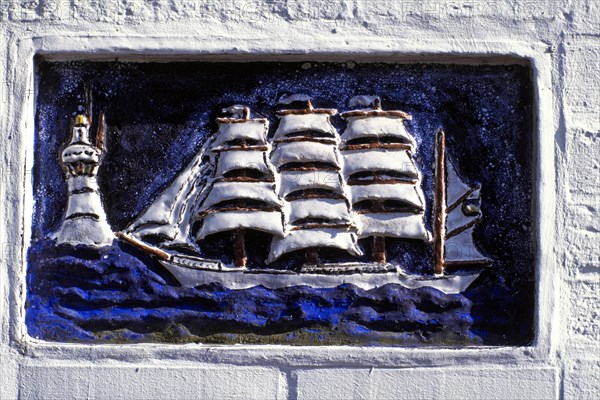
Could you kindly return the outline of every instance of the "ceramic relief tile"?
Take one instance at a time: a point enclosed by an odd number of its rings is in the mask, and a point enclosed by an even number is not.
[[[100,343],[159,342],[391,345],[525,345],[533,340],[534,268],[532,237],[532,189],[533,97],[529,68],[517,65],[483,65],[332,63],[198,63],[40,62],[39,69],[33,185],[32,235],[28,253],[26,325],[31,336],[44,340]]]

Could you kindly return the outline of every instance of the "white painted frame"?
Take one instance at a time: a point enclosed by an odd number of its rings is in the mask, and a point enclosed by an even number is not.
[[[59,36],[47,36],[9,38],[5,75],[11,80],[12,93],[2,92],[0,147],[6,172],[0,177],[7,190],[0,212],[0,242],[15,244],[14,250],[5,256],[7,268],[0,269],[1,344],[20,354],[17,358],[20,364],[35,365],[42,362],[46,365],[86,365],[100,361],[105,365],[137,365],[151,362],[154,367],[198,367],[219,363],[233,365],[275,367],[285,371],[297,367],[391,367],[404,368],[428,366],[434,367],[475,366],[482,363],[499,365],[542,366],[554,357],[557,315],[555,303],[559,292],[558,267],[553,255],[556,199],[554,152],[555,133],[558,128],[558,117],[554,114],[551,73],[552,59],[542,44],[508,41],[457,41],[377,39],[349,44],[344,39],[321,42],[299,39],[291,49],[286,42],[245,40],[237,43],[234,51],[224,41],[162,36],[146,37]],[[533,214],[536,276],[535,341],[528,347],[422,347],[418,348],[325,346],[156,344],[105,345],[70,344],[38,341],[28,336],[24,324],[26,248],[30,238],[32,190],[31,173],[34,133],[35,59],[38,55],[53,60],[80,59],[112,59],[140,61],[199,60],[237,61],[244,60],[343,60],[403,62],[443,62],[454,61],[480,63],[496,62],[529,63],[533,72],[536,123],[534,132],[533,189]]]

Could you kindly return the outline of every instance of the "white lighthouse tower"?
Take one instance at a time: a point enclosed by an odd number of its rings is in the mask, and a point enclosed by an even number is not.
[[[101,162],[104,149],[104,114],[101,112],[96,144],[92,145],[89,138],[89,131],[91,123],[89,117],[84,115],[77,115],[73,122],[71,140],[64,149],[61,156],[61,162],[66,173],[68,185],[68,203],[64,218],[60,228],[55,234],[57,244],[84,245],[99,247],[110,245],[114,239],[114,235],[107,221],[105,212],[103,208],[96,176],[98,168]]]

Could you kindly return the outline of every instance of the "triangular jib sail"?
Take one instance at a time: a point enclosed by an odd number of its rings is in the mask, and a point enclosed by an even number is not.
[[[152,204],[132,223],[123,232],[139,240],[159,245],[164,248],[185,246],[196,249],[196,244],[191,238],[191,228],[193,221],[195,207],[207,182],[206,178],[210,171],[210,165],[204,162],[206,143],[186,167]]]

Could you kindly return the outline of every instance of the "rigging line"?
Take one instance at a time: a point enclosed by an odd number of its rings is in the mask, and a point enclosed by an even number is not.
[[[196,216],[196,218],[203,218],[209,214],[227,212],[243,211],[246,212],[281,212],[281,210],[276,207],[253,207],[233,206],[228,207],[216,208],[210,208],[206,210],[199,212]]]
[[[481,215],[480,215],[475,218],[464,225],[455,229],[452,231],[446,234],[445,239],[447,240],[463,232],[472,227],[478,222],[482,219]]]
[[[467,197],[477,190],[481,188],[481,185],[478,184],[472,187],[451,205],[446,208],[446,213],[450,212],[459,206],[463,201],[467,199]]]
[[[407,144],[399,143],[366,143],[364,144],[348,144],[342,147],[340,147],[340,151],[354,151],[366,149],[379,149],[402,150],[412,150],[413,146]]]
[[[211,149],[212,152],[221,153],[219,152],[236,151],[268,151],[269,147],[266,145],[252,145],[250,146],[235,146],[223,147],[225,146],[217,147]]]
[[[302,225],[295,226],[290,229],[291,231],[308,230],[321,228],[344,229],[354,229],[355,225],[351,223],[310,223]]]
[[[301,142],[314,142],[324,144],[336,145],[337,143],[338,142],[334,139],[329,138],[307,137],[289,137],[291,138],[273,140],[273,143],[278,144],[282,143]]]

